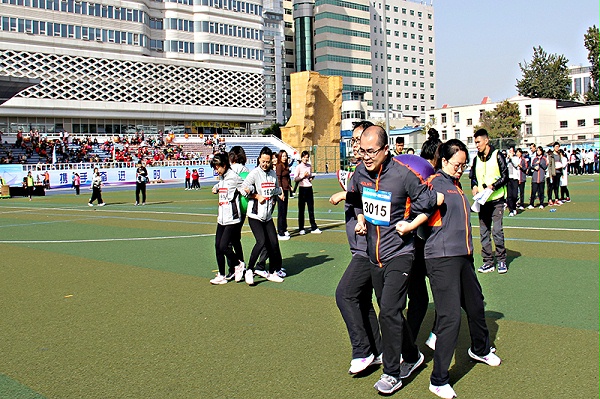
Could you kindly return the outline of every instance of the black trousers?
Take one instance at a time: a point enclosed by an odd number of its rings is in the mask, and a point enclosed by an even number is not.
[[[280,236],[283,236],[288,229],[287,218],[289,193],[288,189],[283,191],[284,196],[284,200],[282,200],[276,195],[278,212],[277,217],[277,231]]]
[[[215,236],[215,243],[216,257],[219,273],[220,275],[225,275],[225,263],[226,257],[229,265],[235,265],[239,264],[240,259],[238,255],[234,252],[232,244],[238,235],[237,231],[239,228],[239,224],[225,225],[217,224],[217,228]]]
[[[314,199],[313,190],[312,186],[310,187],[299,187],[298,208],[298,220],[299,230],[304,230],[304,215],[305,205],[308,209],[309,219],[311,225],[311,229],[314,230],[318,228],[315,220],[314,211]]]
[[[185,178],[185,187],[183,188],[190,189],[191,187],[191,185],[190,178]]]
[[[429,298],[426,281],[426,268],[424,256],[424,249],[425,241],[417,237],[414,238],[415,253],[408,283],[408,304],[406,314],[406,320],[415,343],[419,333],[421,325],[427,313],[429,302]]]
[[[473,256],[456,256],[430,259],[426,259],[427,272],[429,277],[437,315],[436,320],[436,349],[434,353],[434,363],[430,381],[434,385],[439,386],[449,383],[449,368],[458,340],[461,321],[461,296],[467,315],[471,340],[471,349],[477,356],[487,356],[490,351],[489,332],[485,320],[484,297],[474,269]]]
[[[80,195],[80,185],[74,185],[75,191],[76,191],[76,195]]]
[[[518,206],[524,207],[525,189],[525,181],[521,182],[519,182],[518,185],[519,197]]]
[[[494,200],[481,205],[479,214],[480,236],[482,249],[481,252],[485,264],[493,264],[492,237],[496,248],[495,249],[496,261],[506,262],[506,251],[504,239],[503,224],[504,205],[505,202],[503,198]]]
[[[514,179],[509,179],[507,185],[507,204],[509,211],[516,211],[517,207],[518,189],[518,180]]]
[[[570,197],[570,195],[569,190],[567,186],[560,186],[561,200],[563,200]]]
[[[93,203],[94,200],[97,200],[99,205],[100,204],[104,202],[103,201],[101,193],[101,189],[98,187],[93,187],[92,190],[92,196],[89,202],[89,203]]]
[[[409,276],[412,268],[413,255],[402,255],[388,261],[383,267],[371,266],[373,284],[380,309],[379,320],[382,338],[383,360],[383,372],[398,379],[400,372],[400,357],[409,362],[417,362],[419,353],[418,349],[414,344],[414,340],[403,314],[406,303]]]
[[[248,218],[249,224],[255,238],[256,242],[252,250],[248,266],[253,271],[258,258],[263,247],[266,247],[269,255],[269,273],[273,273],[281,269],[282,265],[282,258],[279,246],[276,230],[272,219],[266,222],[261,221],[257,219]]]
[[[531,191],[530,205],[533,207],[536,196],[537,196],[540,202],[540,206],[544,204],[544,195],[545,183],[543,182],[538,183],[532,182]]]
[[[550,177],[546,178],[547,188],[548,201],[557,200],[559,199],[559,191],[560,177],[561,176],[557,175],[551,178]]]
[[[338,284],[335,295],[337,305],[347,328],[352,348],[352,358],[363,358],[372,354],[377,357],[381,352],[381,338],[377,316],[372,301],[373,285],[371,279],[371,268],[373,267],[368,258],[358,255],[354,255]]]
[[[145,203],[146,201],[146,184],[144,183],[136,183],[136,203],[139,203],[140,201],[140,192],[142,195],[142,203]]]

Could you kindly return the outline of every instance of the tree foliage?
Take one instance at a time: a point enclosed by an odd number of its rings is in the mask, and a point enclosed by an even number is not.
[[[521,126],[524,122],[522,121],[518,104],[505,101],[497,105],[495,109],[483,113],[480,124],[474,127],[474,131],[483,128],[487,130],[490,139],[505,138],[517,138],[520,136]]]
[[[263,135],[269,136],[267,135],[272,135],[280,139],[281,139],[281,130],[280,128],[282,125],[278,123],[275,123],[272,125],[263,130]]]
[[[598,103],[600,96],[599,78],[600,74],[599,66],[600,34],[599,30],[595,25],[590,27],[584,37],[584,45],[588,52],[588,57],[591,67],[591,86],[586,93],[585,100],[589,103]]]
[[[523,78],[517,81],[516,87],[519,95],[534,98],[543,98],[567,100],[572,98],[569,88],[570,82],[568,65],[568,59],[562,55],[552,54],[547,54],[540,46],[533,48],[534,52],[533,57],[530,63],[524,62],[518,64],[523,74]]]

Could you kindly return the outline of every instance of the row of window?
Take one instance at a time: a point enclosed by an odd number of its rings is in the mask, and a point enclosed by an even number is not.
[[[203,32],[213,33],[217,34],[242,38],[258,40],[263,40],[264,35],[262,30],[228,24],[225,24],[216,22],[202,21],[200,28],[202,33]]]
[[[364,111],[352,110],[354,111],[343,111],[342,114],[342,119],[358,119],[363,120],[367,117],[366,116]]]
[[[381,3],[377,3],[373,2],[372,6],[375,8],[381,9]],[[416,14],[420,19],[424,15],[421,11],[416,12]],[[393,6],[393,11],[397,13],[400,10],[398,6]],[[408,12],[411,16],[415,16],[415,10],[408,10]],[[401,12],[403,14],[407,14],[407,9],[402,7]],[[427,15],[427,19],[432,19],[432,15],[433,14],[429,13]],[[388,5],[385,6],[386,11],[390,11],[391,7]]]
[[[370,34],[367,32],[358,31],[349,29],[340,28],[336,27],[327,26],[325,27],[320,27],[315,30],[315,35],[326,33],[341,34],[339,35],[350,36],[355,37],[370,38]]]
[[[413,87],[417,87],[417,82],[415,81],[410,82],[408,81],[404,81],[404,86],[407,87],[411,86]],[[401,86],[402,84],[402,80],[396,80],[395,83],[396,86]],[[419,82],[419,87],[423,89],[425,88],[425,83],[423,82]],[[433,89],[435,88],[435,84],[430,82],[429,86],[432,90]],[[388,85],[392,85],[392,79],[388,79]],[[376,79],[375,83],[377,84],[381,81],[376,77]],[[381,82],[382,84],[384,83],[384,79],[382,77]]]
[[[359,24],[368,25],[370,24],[369,20],[365,18],[361,18],[350,16],[329,12],[323,12],[316,15],[315,20],[329,19],[342,21],[351,23],[355,23]]]
[[[423,24],[419,23],[415,24],[415,22],[409,22],[403,19],[401,25],[407,27],[415,28],[415,26],[418,30],[423,31]],[[373,20],[375,21],[379,20],[379,22],[382,22],[382,17],[381,15],[373,14]],[[400,24],[400,20],[398,19],[394,19],[394,23],[395,25],[399,25]],[[390,17],[386,17],[386,23],[391,23],[391,19]],[[428,31],[433,31],[433,27],[432,25],[428,25]]]
[[[316,48],[328,47],[345,49],[359,51],[370,52],[371,50],[370,46],[353,44],[345,42],[341,42],[329,40],[320,41],[315,44]]]
[[[197,47],[202,51],[199,51],[203,54],[226,56],[238,58],[250,59],[264,61],[264,51],[260,49],[229,45],[226,45],[214,43],[196,43]]]
[[[389,104],[389,109],[395,109],[399,111],[402,111],[403,106],[400,104]],[[412,111],[418,111],[425,112],[425,106],[421,106],[413,105],[412,107]],[[378,109],[384,110],[385,108],[385,104],[381,104],[377,102],[375,105],[375,109],[380,110]],[[409,105],[404,105],[404,111],[411,111],[411,106]]]
[[[371,79],[372,75],[369,73],[349,71],[344,70],[330,69],[324,69],[322,70],[321,70],[316,71],[322,74],[322,75],[333,76],[340,76],[345,77],[356,78]]]
[[[413,40],[418,39],[419,42],[423,42],[425,36],[421,35],[417,35],[413,33],[411,34],[410,35],[410,39]],[[408,32],[402,32],[402,37],[405,38],[409,39],[409,35]],[[394,31],[394,36],[398,37],[400,36],[400,32],[398,31]],[[386,35],[389,36],[391,35],[391,30],[386,30]],[[428,42],[431,43],[433,42],[433,37],[428,37]],[[378,29],[377,27],[373,27],[373,33],[377,33]],[[383,28],[379,28],[379,33],[383,35]]]
[[[586,125],[586,120],[584,119],[578,119],[577,122],[577,127],[585,127]],[[568,128],[568,121],[561,121],[559,122],[560,128]],[[600,125],[600,118],[594,118],[593,121],[593,125],[596,126]]]
[[[316,63],[328,61],[344,63],[356,64],[361,65],[371,65],[371,59],[366,59],[351,57],[332,55],[326,55],[324,56],[320,56],[316,57],[315,61]]]
[[[237,0],[196,0],[196,5],[199,1],[201,5],[205,6],[209,6],[222,9],[245,13],[253,15],[263,16],[263,9],[262,5],[251,3],[246,2]]]
[[[318,0],[315,2],[315,6],[318,6],[327,4],[341,7],[349,9],[356,9],[356,10],[368,12],[370,10],[369,6],[364,5],[341,0]]]
[[[410,93],[406,92],[404,94],[404,98],[409,99],[411,98],[415,100],[419,99],[421,100],[425,100],[425,94]],[[400,92],[396,92],[396,98],[402,98],[402,93]],[[388,92],[388,96],[389,98],[393,98],[393,92]],[[433,101],[435,100],[435,95],[430,95],[430,100]],[[379,97],[379,90],[376,90],[375,95],[375,97]],[[381,97],[385,97],[385,94],[382,90],[381,95]]]
[[[408,67],[403,69],[401,68],[395,68],[395,72],[398,73],[411,74],[415,76],[417,75],[417,70],[413,69],[409,71]],[[379,71],[384,72],[384,67],[382,66],[374,65],[375,71]],[[418,75],[421,76],[425,77],[425,71],[420,69]],[[434,77],[434,72],[430,70],[429,75],[430,77]],[[392,67],[387,67],[388,72],[391,73],[392,71]]]
[[[374,54],[374,58],[378,58],[378,54],[381,59],[385,58],[384,57],[384,53],[380,53],[376,52]],[[414,52],[417,51],[417,47],[415,45],[411,45],[410,47],[410,51]],[[407,44],[403,44],[402,48],[404,51],[408,51],[409,49],[409,45]],[[418,51],[420,54],[424,54],[424,47],[419,46],[421,47],[418,47]],[[433,54],[434,52],[433,48],[428,48],[428,52],[429,54]],[[388,55],[388,59],[391,59],[391,55],[389,53]],[[398,60],[399,56],[396,56],[397,60]],[[396,46],[397,49],[400,46]],[[400,43],[395,43],[398,44]]]

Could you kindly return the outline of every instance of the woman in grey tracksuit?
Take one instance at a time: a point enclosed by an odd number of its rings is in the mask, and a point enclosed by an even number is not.
[[[272,167],[272,149],[263,146],[259,156],[259,166],[253,169],[244,181],[240,191],[249,198],[247,213],[248,221],[256,241],[251,253],[245,276],[246,283],[250,285],[254,284],[253,276],[256,263],[263,247],[266,247],[269,254],[269,272],[266,278],[274,282],[283,282],[283,279],[276,274],[282,268],[282,259],[275,227],[272,218],[276,196],[282,197],[282,191],[279,186],[276,173]]]
[[[544,155],[543,148],[539,146],[536,150],[536,156],[531,161],[530,170],[532,174],[531,194],[530,203],[527,209],[533,209],[536,196],[537,195],[539,199],[539,206],[542,210],[544,206],[544,194],[546,174],[548,166],[547,158]]]

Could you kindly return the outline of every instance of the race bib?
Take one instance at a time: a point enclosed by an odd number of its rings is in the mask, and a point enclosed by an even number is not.
[[[337,170],[337,175],[338,181],[344,191],[347,191],[348,187],[348,183],[350,180],[354,172],[347,171],[341,170]]]
[[[364,188],[362,193],[363,207],[363,213],[366,220],[372,224],[382,226],[390,226],[390,219],[391,199],[392,195],[391,192],[381,191],[377,191],[370,188]]]
[[[228,196],[228,189],[226,188],[219,188],[218,192],[219,200],[219,205],[225,205],[229,203]]]
[[[267,200],[271,199],[272,196],[275,189],[275,183],[271,182],[262,182],[261,185],[262,194]]]

